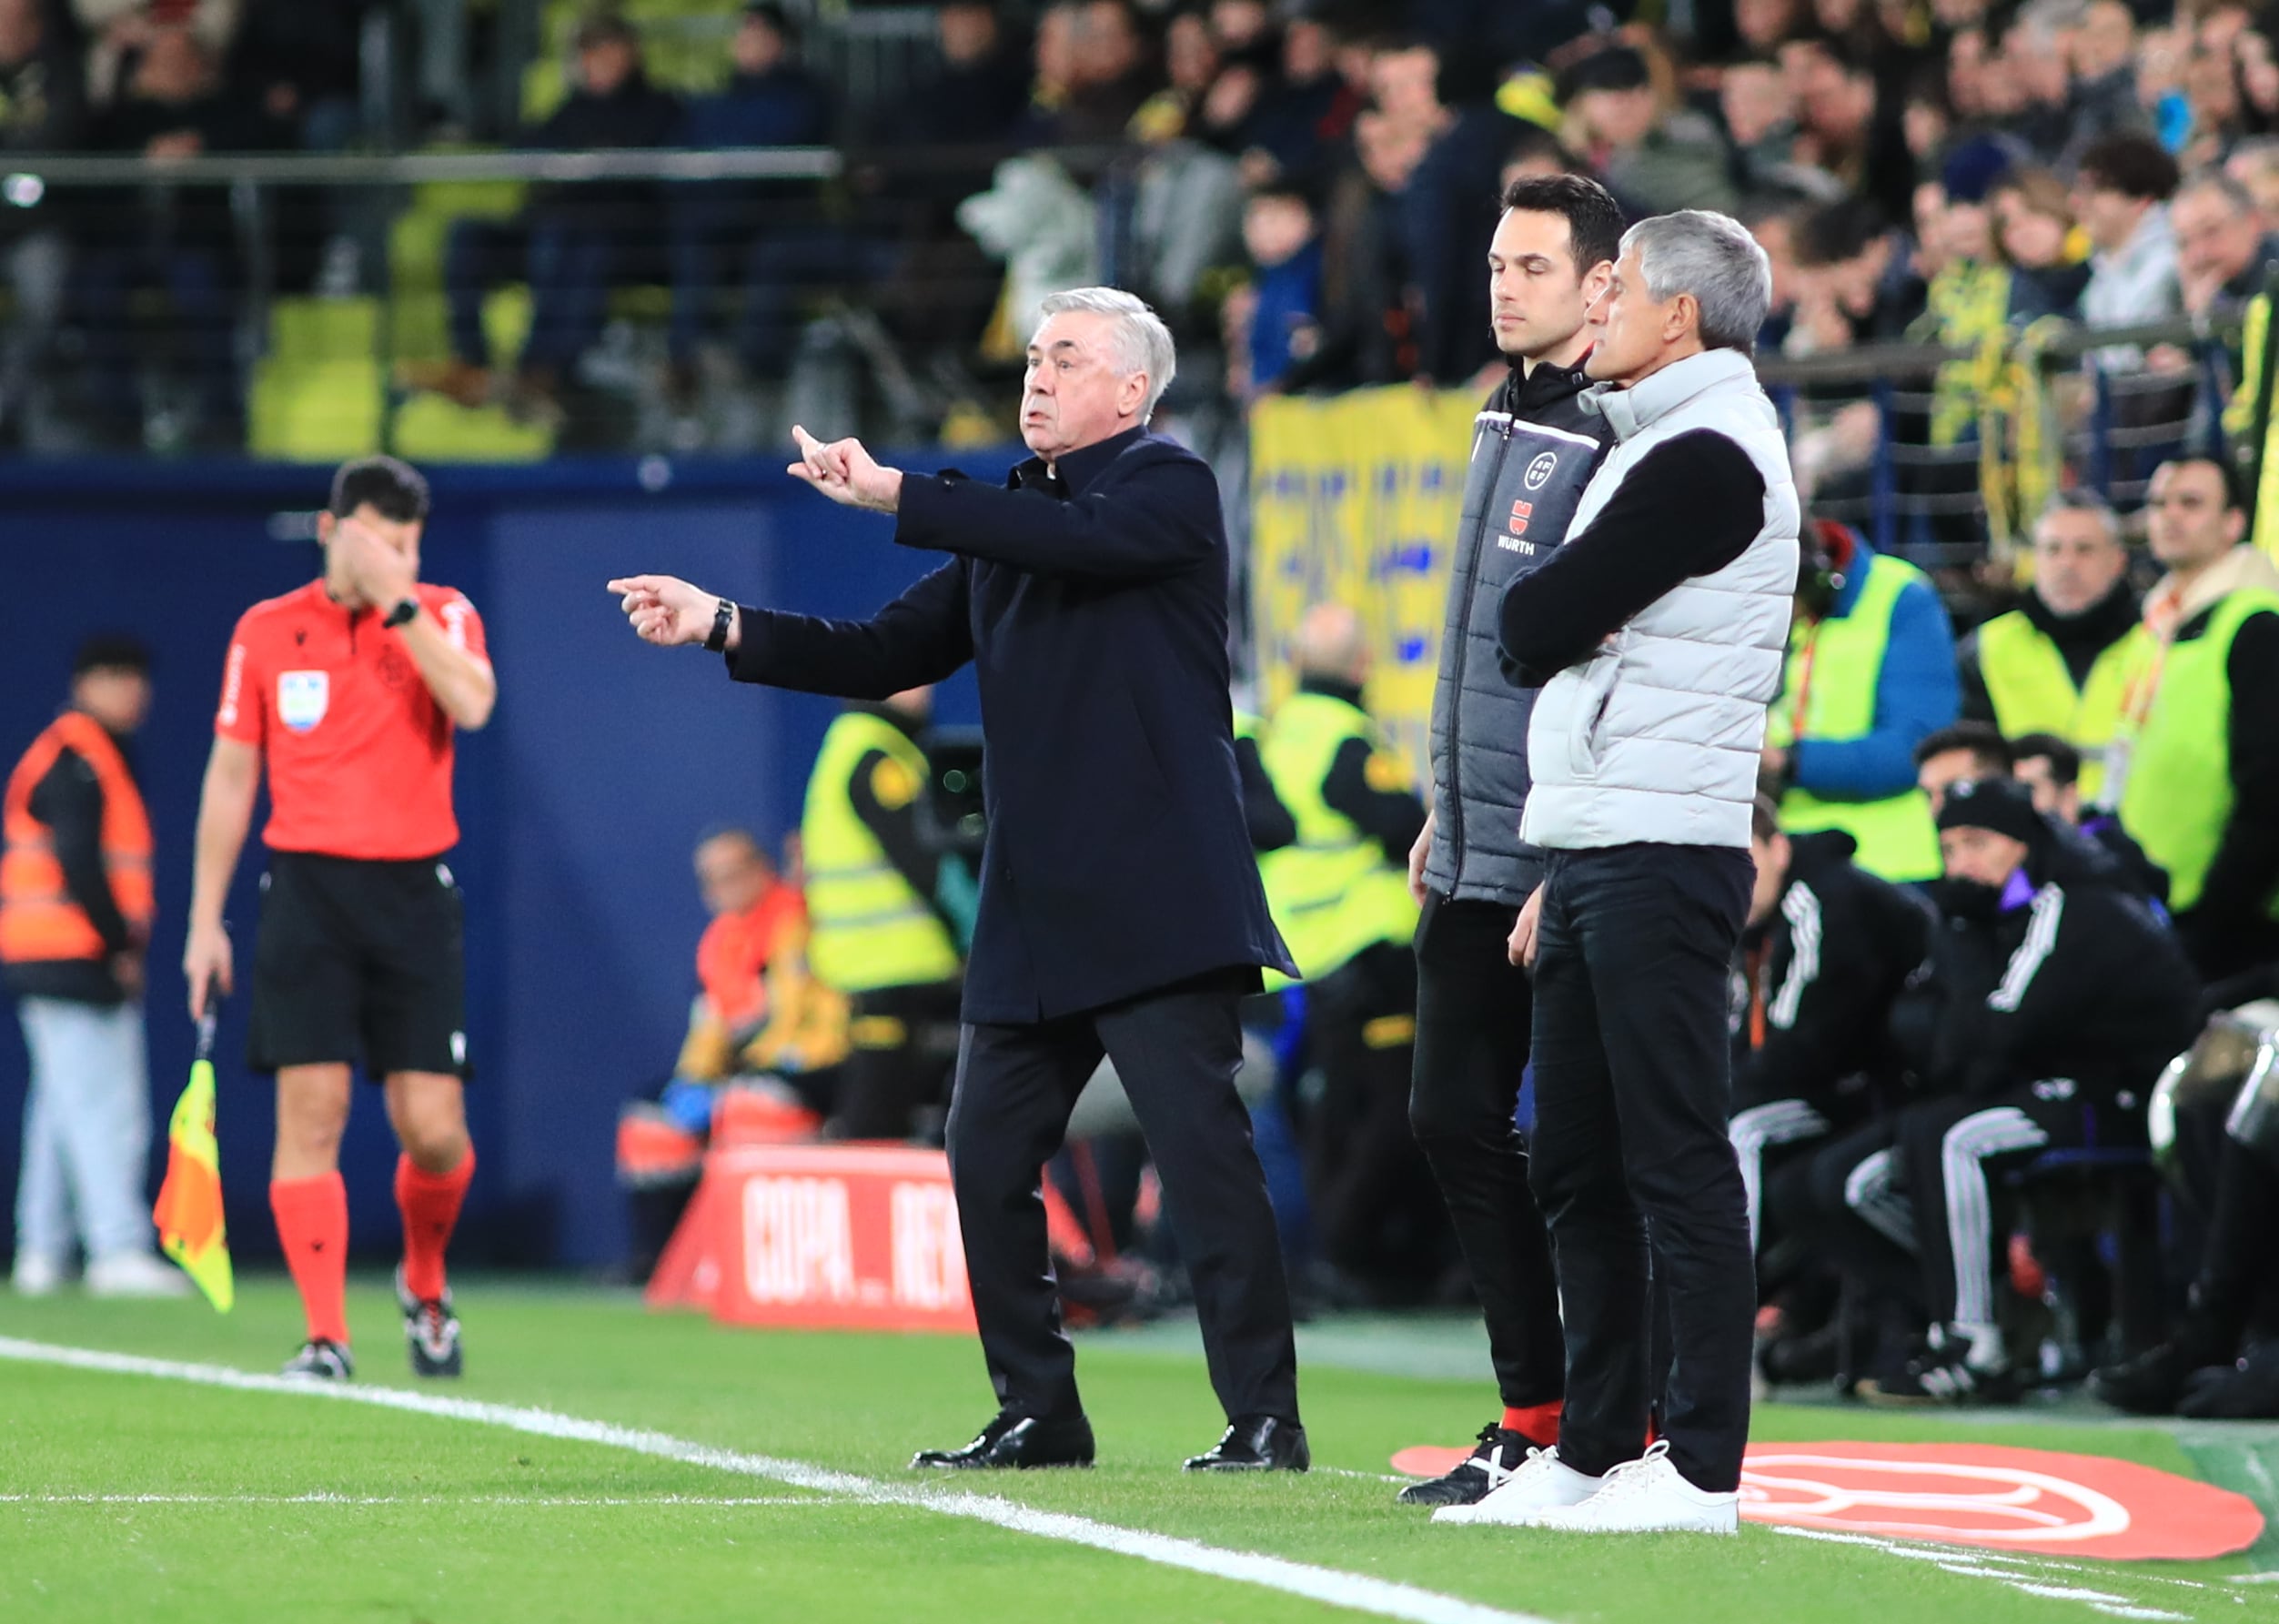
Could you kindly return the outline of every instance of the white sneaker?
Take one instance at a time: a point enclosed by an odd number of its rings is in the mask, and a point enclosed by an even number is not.
[[[178,1269],[146,1252],[126,1252],[95,1259],[87,1266],[86,1283],[90,1296],[121,1298],[167,1298],[189,1296],[193,1284]]]
[[[45,1297],[55,1294],[64,1283],[65,1275],[62,1264],[53,1256],[20,1249],[15,1258],[12,1275],[12,1287],[17,1295],[28,1297]]]
[[[1738,1492],[1710,1493],[1692,1486],[1669,1460],[1667,1442],[1657,1442],[1640,1459],[1618,1465],[1606,1474],[1597,1493],[1578,1503],[1540,1510],[1529,1520],[1532,1527],[1551,1530],[1594,1533],[1685,1532],[1731,1535],[1738,1533]]]
[[[1467,1505],[1442,1507],[1432,1514],[1435,1522],[1520,1526],[1531,1522],[1537,1514],[1551,1508],[1570,1507],[1594,1497],[1603,1479],[1580,1473],[1558,1461],[1556,1447],[1530,1449],[1520,1465],[1504,1476],[1504,1480],[1479,1501]]]

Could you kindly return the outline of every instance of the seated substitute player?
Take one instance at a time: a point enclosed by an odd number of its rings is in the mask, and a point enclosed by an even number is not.
[[[306,587],[252,607],[231,640],[198,822],[185,971],[193,1016],[234,984],[234,957],[222,911],[266,768],[272,813],[262,838],[269,850],[251,979],[249,1065],[277,1076],[277,1121],[270,1195],[282,1246],[307,1316],[308,1339],[286,1374],[343,1380],[354,1373],[343,1303],[348,1214],[337,1155],[349,1109],[353,1063],[382,1085],[389,1121],[402,1147],[394,1185],[405,1227],[405,1258],[396,1278],[415,1373],[455,1377],[461,1369],[459,1328],[445,1281],[444,1252],[476,1164],[463,1111],[466,1055],[460,893],[441,858],[459,838],[451,801],[455,729],[485,725],[497,695],[479,616],[459,590],[418,582],[419,544],[429,499],[424,479],[405,463],[381,456],[344,464],[318,523],[324,573]]]

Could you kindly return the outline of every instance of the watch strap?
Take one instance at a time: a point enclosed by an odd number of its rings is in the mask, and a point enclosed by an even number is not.
[[[382,624],[389,628],[399,628],[408,624],[418,615],[421,606],[417,597],[408,595],[396,601],[384,619]]]
[[[724,651],[727,638],[733,622],[736,608],[732,600],[722,597],[718,603],[713,622],[703,646],[708,651],[720,652]]]

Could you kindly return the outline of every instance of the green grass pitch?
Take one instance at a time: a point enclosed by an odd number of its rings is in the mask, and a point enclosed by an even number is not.
[[[1351,1576],[1405,1586],[1408,1616],[1487,1621],[1494,1612],[1567,1624],[1765,1624],[1769,1620],[1977,1621],[2279,1619],[2279,1585],[2238,1581],[2279,1565],[2279,1537],[2224,1562],[2137,1566],[1980,1558],[1818,1542],[1750,1527],[1737,1539],[1592,1539],[1443,1526],[1392,1502],[1387,1459],[1400,1446],[1468,1438],[1490,1403],[1486,1379],[1449,1378],[1433,1339],[1477,1333],[1429,1321],[1360,1342],[1327,1327],[1305,1337],[1303,1397],[1318,1470],[1305,1478],[1189,1479],[1178,1459],[1212,1441],[1219,1422],[1198,1362],[1179,1333],[1088,1337],[1079,1357],[1103,1464],[1092,1472],[913,1480],[904,1465],[913,1447],[966,1437],[991,1408],[976,1348],[962,1339],[729,1331],[691,1316],[646,1314],[630,1295],[477,1278],[460,1286],[469,1376],[418,1391],[549,1412],[860,1477],[822,1488],[483,1421],[0,1358],[0,1620],[469,1624],[700,1619],[1286,1619],[1368,1616],[1317,1598],[1351,1591]],[[0,1337],[269,1373],[297,1340],[298,1313],[282,1282],[255,1278],[227,1319],[200,1304],[0,1299]],[[2123,1457],[2270,1496],[2274,1428],[2205,1437],[2041,1417],[1992,1423],[1770,1405],[1759,1412],[1760,1438],[1972,1438]],[[362,1387],[411,1388],[389,1296],[377,1279],[351,1291]],[[1066,1525],[1002,1526],[1023,1508],[1194,1543],[1220,1571],[1197,1571],[1054,1535]],[[892,1499],[913,1489],[984,1495],[998,1508],[979,1519]],[[1253,1553],[1286,1559],[1268,1585],[1227,1576]],[[1423,1376],[1385,1367],[1405,1336]]]

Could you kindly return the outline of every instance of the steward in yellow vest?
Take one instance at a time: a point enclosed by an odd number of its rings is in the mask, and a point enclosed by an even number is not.
[[[2105,751],[2120,721],[2130,661],[2142,655],[2141,603],[2127,580],[2128,557],[2113,511],[2092,494],[2067,490],[2042,514],[2034,530],[2034,581],[2019,608],[1986,621],[1964,641],[1960,655],[1964,720],[1990,721],[2008,739],[2044,733],[2062,741],[2081,755],[2079,795],[2093,806],[2102,797]]]
[[[1361,703],[1368,661],[1362,628],[1351,611],[1333,604],[1310,610],[1299,630],[1299,690],[1275,711],[1262,743],[1261,758],[1276,796],[1295,823],[1296,841],[1260,859],[1269,906],[1292,956],[1306,978],[1306,1049],[1324,1084],[1298,1126],[1322,1258],[1332,1274],[1389,1284],[1405,1266],[1397,1236],[1416,1232],[1397,1215],[1416,1209],[1430,1223],[1444,1208],[1407,1122],[1417,1011],[1417,972],[1412,943],[1420,913],[1407,885],[1407,855],[1425,824],[1425,809],[1409,768],[1388,750]]]
[[[1876,553],[1856,531],[1828,520],[1806,526],[1803,565],[1781,695],[1769,712],[1765,759],[1786,787],[1779,803],[1781,827],[1791,834],[1840,828],[1854,837],[1858,867],[1896,883],[1934,879],[1941,872],[1940,848],[1928,802],[1916,786],[1913,751],[1919,740],[1955,721],[1961,702],[1953,639],[1946,610],[1927,577],[1911,565]]]
[[[2150,544],[2172,572],[2145,599],[2146,653],[2133,671],[2117,753],[2118,787],[2107,781],[2125,829],[2170,876],[2170,904],[2185,947],[2202,974],[2213,983],[2279,960],[2279,568],[2242,540],[2246,524],[2228,468],[2205,459],[2179,459],[2156,469],[2148,499]]]
[[[917,738],[930,713],[930,691],[915,690],[880,704],[851,704],[828,730],[809,782],[801,826],[808,923],[807,963],[817,982],[849,997],[851,1052],[826,1135],[842,1138],[903,1138],[918,1127],[915,1113],[943,1104],[954,1054],[963,941],[970,931],[972,883],[959,858],[927,847],[919,815],[932,770]]]

